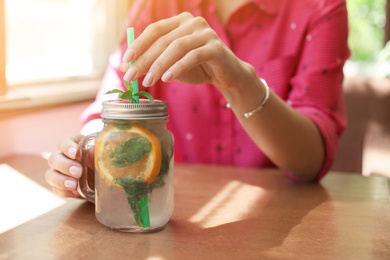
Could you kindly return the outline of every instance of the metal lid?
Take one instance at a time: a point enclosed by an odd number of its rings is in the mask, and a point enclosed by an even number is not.
[[[168,117],[168,103],[159,100],[155,100],[153,104],[147,99],[140,99],[140,103],[131,103],[126,100],[111,100],[103,101],[102,118],[113,119],[159,119]]]

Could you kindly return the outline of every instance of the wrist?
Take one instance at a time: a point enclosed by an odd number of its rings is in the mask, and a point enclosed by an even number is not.
[[[243,80],[235,84],[231,87],[227,88],[222,92],[225,97],[229,107],[240,117],[250,118],[254,114],[260,111],[266,104],[269,98],[270,94],[270,90],[266,82],[256,74],[254,70],[248,74],[250,75],[245,75]]]
[[[270,90],[268,85],[264,79],[260,78],[259,78],[265,90],[265,95],[264,97],[259,104],[259,105],[252,110],[244,113],[244,117],[248,119],[249,118],[253,116],[256,113],[262,110],[268,101],[270,94]],[[231,108],[231,107],[230,103],[227,103],[227,108]]]
[[[244,117],[248,119],[256,113],[262,110],[268,101],[270,94],[270,90],[268,85],[264,79],[260,78],[259,78],[265,90],[265,95],[263,99],[261,101],[257,107],[250,111],[244,113]]]

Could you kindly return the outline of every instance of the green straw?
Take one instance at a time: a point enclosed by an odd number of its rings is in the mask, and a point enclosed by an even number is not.
[[[140,216],[136,216],[136,211],[135,214],[135,218],[137,222],[137,224],[141,226],[142,227],[150,227],[149,205],[149,202],[148,193],[144,194],[140,194],[141,196],[138,202],[137,202],[139,209],[140,213],[139,211]],[[138,102],[139,104],[139,96],[137,95],[133,95],[139,92],[138,84],[138,80],[133,80],[131,83],[133,96],[137,104]],[[131,28],[127,28],[127,38],[128,46],[130,46],[133,42],[135,37],[134,36],[134,28],[130,27]],[[129,62],[129,66],[133,66],[133,62]]]
[[[134,28],[132,27],[128,28],[127,29],[127,38],[128,46],[130,46],[133,42],[135,37],[134,36]],[[136,79],[131,82],[132,90],[133,95],[139,92],[138,85],[138,80]],[[139,96],[134,96],[134,98],[136,101],[136,103],[139,103]],[[133,64],[133,62],[130,62],[129,65],[132,66]]]

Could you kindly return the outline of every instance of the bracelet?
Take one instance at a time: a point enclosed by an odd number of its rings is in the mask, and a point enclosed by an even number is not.
[[[253,110],[249,112],[244,113],[245,118],[249,118],[250,117],[255,113],[263,109],[263,108],[267,102],[269,98],[270,92],[269,86],[268,85],[264,79],[260,78],[259,78],[263,85],[266,91],[265,96],[263,100],[260,105]],[[227,103],[226,107],[228,108],[232,108],[231,107],[230,103]]]
[[[258,107],[257,107],[253,110],[249,112],[244,113],[245,118],[249,118],[254,114],[259,111],[263,109],[269,98],[270,92],[269,86],[268,85],[264,79],[260,78],[259,78],[263,85],[265,89],[266,93],[264,98]]]

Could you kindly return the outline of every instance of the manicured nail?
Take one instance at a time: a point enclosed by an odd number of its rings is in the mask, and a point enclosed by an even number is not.
[[[68,150],[68,154],[71,158],[75,158],[76,157],[77,149],[74,147],[70,147]]]
[[[126,72],[129,68],[129,63],[121,63],[120,68],[120,69],[122,72]]]
[[[64,186],[69,189],[73,189],[71,190],[75,189],[77,184],[75,180],[65,180],[64,182]]]
[[[130,49],[126,51],[122,59],[123,62],[128,62],[132,61],[132,60],[134,57],[135,53],[133,49]]]
[[[128,71],[126,72],[124,76],[124,80],[128,81],[128,82],[132,81],[137,73],[137,69],[133,67],[130,67]]]
[[[161,79],[162,81],[167,82],[172,80],[173,78],[173,74],[172,72],[168,70],[168,71],[164,73]]]
[[[82,173],[82,168],[78,166],[73,166],[69,167],[69,173],[75,177],[80,177]]]
[[[152,72],[148,72],[145,77],[143,81],[143,85],[144,87],[148,87],[151,86],[154,80],[154,77]]]

